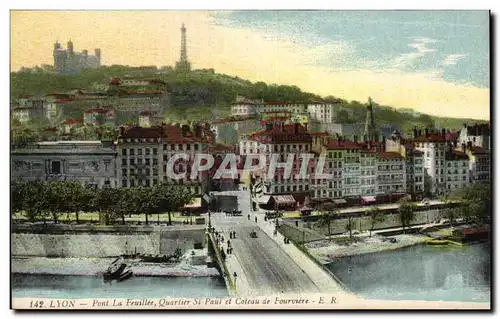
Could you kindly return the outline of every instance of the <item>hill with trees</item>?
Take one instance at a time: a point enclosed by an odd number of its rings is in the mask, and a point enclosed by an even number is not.
[[[167,83],[171,97],[172,106],[166,116],[169,121],[180,121],[188,118],[192,120],[210,120],[215,115],[220,118],[228,115],[230,105],[238,94],[254,99],[263,99],[267,101],[298,101],[305,102],[315,99],[323,99],[328,102],[337,102],[343,106],[337,115],[340,123],[359,123],[364,121],[366,115],[365,104],[357,101],[349,101],[333,96],[322,97],[313,93],[305,92],[296,86],[269,84],[262,82],[253,83],[244,79],[223,74],[215,73],[213,69],[196,70],[188,73],[179,73],[170,68],[158,68],[154,66],[144,67],[135,67],[116,65],[84,70],[75,76],[55,74],[40,68],[10,73],[11,98],[14,99],[23,94],[43,95],[52,92],[63,92],[75,89],[80,89],[92,91],[98,87],[108,84],[112,77],[133,77],[161,79]],[[377,124],[398,123],[404,131],[409,131],[415,126],[424,127],[443,127],[456,130],[460,128],[464,122],[471,123],[481,123],[486,121],[431,116],[426,114],[419,114],[408,109],[400,110],[387,106],[375,105],[374,112]]]

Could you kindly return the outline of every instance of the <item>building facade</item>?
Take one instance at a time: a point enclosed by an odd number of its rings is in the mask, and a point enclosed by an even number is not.
[[[53,52],[54,60],[54,68],[57,73],[66,74],[75,74],[79,72],[84,69],[91,68],[97,68],[101,66],[101,50],[97,48],[94,52],[96,52],[94,56],[88,54],[88,50],[84,50],[80,53],[75,52],[71,39],[67,44],[67,49],[63,49],[60,43],[58,42],[55,43]]]
[[[116,151],[113,142],[89,141],[57,141],[55,142],[40,142],[25,148],[15,149],[11,150],[11,176],[13,180],[20,179],[28,181],[39,180],[43,181],[58,180],[75,180],[80,182],[84,185],[95,187],[118,187],[116,176]]]

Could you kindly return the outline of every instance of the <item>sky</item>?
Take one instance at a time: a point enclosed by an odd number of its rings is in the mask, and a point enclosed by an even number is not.
[[[146,65],[174,65],[180,54],[180,25],[185,22],[187,30],[187,47],[188,57],[194,68],[213,68],[218,72],[256,81],[299,86],[303,90],[326,96],[331,95],[349,100],[366,101],[369,95],[378,103],[398,108],[412,108],[419,112],[440,116],[490,119],[489,82],[489,11],[298,11],[11,11],[11,70],[43,64],[53,64],[52,50],[55,41],[61,42],[64,48],[70,38],[76,51],[87,49],[101,48],[103,64]]]

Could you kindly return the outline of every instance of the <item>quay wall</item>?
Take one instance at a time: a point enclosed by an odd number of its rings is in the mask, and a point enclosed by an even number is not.
[[[142,229],[125,230],[121,227],[102,227],[90,229],[82,227],[78,228],[65,225],[52,225],[48,227],[28,229],[24,226],[13,227],[11,238],[11,251],[13,256],[60,257],[112,257],[127,254],[138,253],[156,255],[167,255],[173,253],[178,247],[183,252],[194,247],[195,242],[204,246],[204,225],[199,225],[176,227],[146,227]]]
[[[439,219],[446,218],[446,212],[442,209],[430,209],[428,210],[415,212],[415,217],[411,223],[411,225],[425,224]],[[397,212],[392,214],[384,214],[384,218],[383,222],[376,223],[374,229],[375,230],[401,227],[400,215]],[[351,222],[352,230],[363,231],[368,231],[371,227],[371,218],[368,216],[363,216],[361,217],[352,217]],[[341,218],[333,221],[331,225],[331,234],[336,235],[346,233],[349,222],[348,218]],[[301,222],[302,226],[310,229],[314,232],[318,232],[327,234],[327,227],[323,227],[319,228],[314,225],[314,222]],[[318,240],[318,234],[309,233],[304,234],[304,239],[306,242],[311,241]],[[302,232],[300,230],[300,236],[302,236]]]

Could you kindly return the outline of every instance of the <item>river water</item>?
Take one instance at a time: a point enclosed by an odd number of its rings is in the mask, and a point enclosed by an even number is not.
[[[382,253],[368,254],[342,258],[328,266],[351,290],[362,297],[374,299],[448,301],[469,301],[488,302],[490,298],[490,244],[480,244],[462,247],[436,247],[419,245]],[[100,277],[88,276],[32,275],[12,274],[12,297],[73,298],[142,298],[183,297],[228,297],[224,281],[221,277],[134,277],[121,283],[105,284]]]
[[[421,245],[386,252],[354,256],[341,258],[328,266],[350,289],[361,297],[373,299],[448,301],[479,302],[490,302],[490,244],[483,243],[461,247],[441,247]]]
[[[51,298],[152,298],[175,297],[190,297],[194,298],[211,297],[227,297],[228,295],[223,278],[219,277],[134,277],[122,282],[104,283],[101,277],[89,276],[85,276],[39,275],[12,274],[12,298],[28,297]]]

